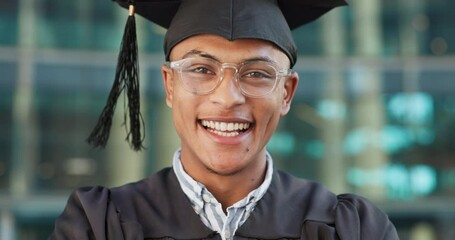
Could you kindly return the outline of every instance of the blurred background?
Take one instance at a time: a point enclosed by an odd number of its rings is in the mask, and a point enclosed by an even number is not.
[[[339,8],[311,24],[296,30],[294,34],[299,50],[299,60],[295,68],[300,75],[301,80],[292,110],[282,121],[268,148],[274,158],[277,168],[285,169],[298,176],[320,181],[336,193],[351,192],[366,196],[388,213],[403,240],[455,240],[455,111],[455,13],[455,2],[444,0],[350,0],[350,7]],[[132,152],[124,139],[126,135],[123,126],[123,98],[119,102],[109,144],[105,150],[92,149],[85,141],[103,108],[113,81],[118,50],[128,12],[107,0],[60,1],[56,0],[0,1],[0,239],[46,239],[52,230],[54,220],[62,210],[71,191],[79,186],[92,185],[115,186],[140,179],[170,165],[172,156],[179,143],[172,125],[170,112],[165,104],[161,80],[160,67],[164,60],[162,49],[164,29],[137,17],[140,58],[143,115],[146,122],[146,150],[139,153]]]

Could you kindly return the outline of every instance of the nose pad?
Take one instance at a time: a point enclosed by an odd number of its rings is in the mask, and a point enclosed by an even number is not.
[[[223,64],[220,73],[220,77],[218,85],[214,92],[210,95],[211,101],[215,102],[224,106],[228,108],[236,105],[241,104],[246,100],[242,92],[238,83],[238,70],[236,65],[227,64]],[[230,71],[226,71],[228,68],[233,69]]]
[[[240,91],[240,86],[238,81],[239,77],[238,75],[239,71],[236,64],[225,63],[221,65],[220,80],[220,85],[225,78],[225,70],[227,69],[231,69],[233,70],[233,74],[232,77],[234,80],[236,86]]]

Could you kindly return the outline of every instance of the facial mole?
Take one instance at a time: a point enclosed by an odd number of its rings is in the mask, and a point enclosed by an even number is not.
[[[248,148],[246,148],[246,152],[249,152],[251,150]]]

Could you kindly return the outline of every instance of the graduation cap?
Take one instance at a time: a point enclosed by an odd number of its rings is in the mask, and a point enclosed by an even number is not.
[[[139,69],[137,61],[137,48],[134,13],[136,13],[153,22],[167,29],[164,41],[164,49],[166,60],[168,60],[172,48],[180,42],[189,37],[200,34],[215,34],[232,41],[236,39],[259,39],[271,42],[280,48],[289,58],[292,67],[297,59],[297,49],[291,34],[291,30],[308,23],[316,19],[333,8],[347,4],[346,0],[134,0],[113,0],[123,7],[129,9],[129,15],[121,45],[114,83],[110,93],[109,98],[95,128],[87,140],[91,145],[104,147],[107,143],[117,100],[123,90],[126,91],[128,102],[127,106],[129,118],[127,140],[134,150],[140,150],[142,146],[143,119],[140,113],[139,88]],[[127,116],[125,112],[125,124],[127,124]]]

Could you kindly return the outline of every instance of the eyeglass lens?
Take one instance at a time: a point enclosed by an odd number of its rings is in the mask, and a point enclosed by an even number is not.
[[[241,91],[250,96],[261,96],[266,94],[273,90],[277,79],[277,72],[275,68],[267,62],[261,61],[256,61],[246,62],[238,65],[226,64],[222,64],[211,59],[197,58],[189,58],[180,65],[181,78],[187,90],[196,94],[205,94],[214,90],[218,85],[220,81],[224,78],[226,69],[232,68],[241,90]]]

